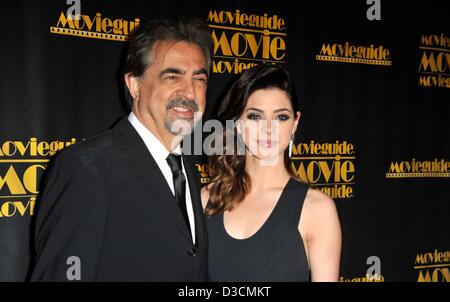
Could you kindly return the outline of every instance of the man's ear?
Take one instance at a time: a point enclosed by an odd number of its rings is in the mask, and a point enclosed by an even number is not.
[[[133,99],[133,101],[138,100],[139,100],[139,96],[140,84],[139,77],[134,76],[129,73],[128,73],[124,75],[124,79],[130,93]]]

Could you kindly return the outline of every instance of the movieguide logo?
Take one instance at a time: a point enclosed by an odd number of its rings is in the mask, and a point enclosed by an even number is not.
[[[73,16],[62,11],[59,16],[56,26],[50,26],[50,33],[55,34],[59,34],[87,38],[107,40],[118,41],[127,41],[132,31],[140,25],[140,18],[135,18],[134,21],[125,20],[121,18],[114,19],[102,16],[102,14],[98,12],[93,16],[87,15],[83,15]]]
[[[34,214],[34,210],[36,199],[38,193],[39,181],[45,169],[50,157],[60,150],[75,143],[77,139],[73,138],[69,141],[41,141],[33,137],[27,141],[11,140],[0,142],[0,219],[10,218],[16,216],[30,216]]]
[[[436,35],[431,34],[429,35],[422,35],[421,37],[419,49],[421,52],[418,74],[419,72],[419,79],[418,86],[425,87],[429,87],[450,88],[450,38],[445,36],[444,34]]]
[[[339,282],[385,282],[385,280],[383,275],[377,275],[371,276],[368,275],[364,276],[348,277],[340,276],[339,278]]]
[[[416,178],[439,177],[450,177],[450,161],[442,159],[426,160],[422,161],[416,160],[414,157],[412,160],[404,161],[399,161],[391,162],[389,168],[388,172],[386,174],[385,178]]]
[[[212,39],[214,44],[213,59],[213,73],[239,74],[245,70],[254,66],[262,62],[269,63],[285,63],[286,55],[286,23],[285,19],[277,15],[272,15],[265,13],[260,15],[256,14],[250,14],[239,10],[231,11],[224,11],[210,10],[207,19],[209,27],[212,28]]]
[[[316,61],[325,61],[349,63],[372,65],[392,66],[392,63],[389,49],[388,49],[382,45],[376,46],[372,45],[368,46],[358,45],[354,45],[348,42],[342,43],[323,43],[319,53],[316,57]]]
[[[435,250],[431,252],[419,253],[416,256],[414,269],[418,271],[418,277],[417,282],[450,282],[450,251],[439,251],[435,249]]]
[[[306,183],[313,185],[332,198],[350,198],[354,197],[353,185],[355,184],[356,162],[356,154],[354,145],[347,141],[340,141],[319,143],[312,140],[307,143],[294,144],[291,159],[291,166],[295,174]]]

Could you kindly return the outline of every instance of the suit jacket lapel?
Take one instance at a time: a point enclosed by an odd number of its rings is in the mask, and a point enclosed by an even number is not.
[[[168,186],[164,176],[139,135],[125,116],[115,127],[119,153],[125,162],[127,162],[130,169],[131,169],[147,191],[149,202],[152,200],[170,217],[181,231],[187,236],[191,238],[181,213],[176,202],[174,195]]]

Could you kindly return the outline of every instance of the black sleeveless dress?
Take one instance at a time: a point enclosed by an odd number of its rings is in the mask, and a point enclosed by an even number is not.
[[[298,226],[303,203],[309,186],[291,178],[286,185],[272,212],[266,221],[256,233],[247,239],[235,239],[226,232],[223,221],[223,215],[215,215],[207,218],[207,223],[209,238],[209,281],[218,282],[280,282],[304,282],[309,281],[309,270],[303,241],[298,230]]]

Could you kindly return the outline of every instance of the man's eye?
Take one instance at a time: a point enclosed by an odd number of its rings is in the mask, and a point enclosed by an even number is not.
[[[166,79],[171,80],[175,80],[176,78],[176,76],[170,75],[172,76],[167,76]]]
[[[202,82],[207,82],[207,79],[205,78],[196,78],[194,79]]]

